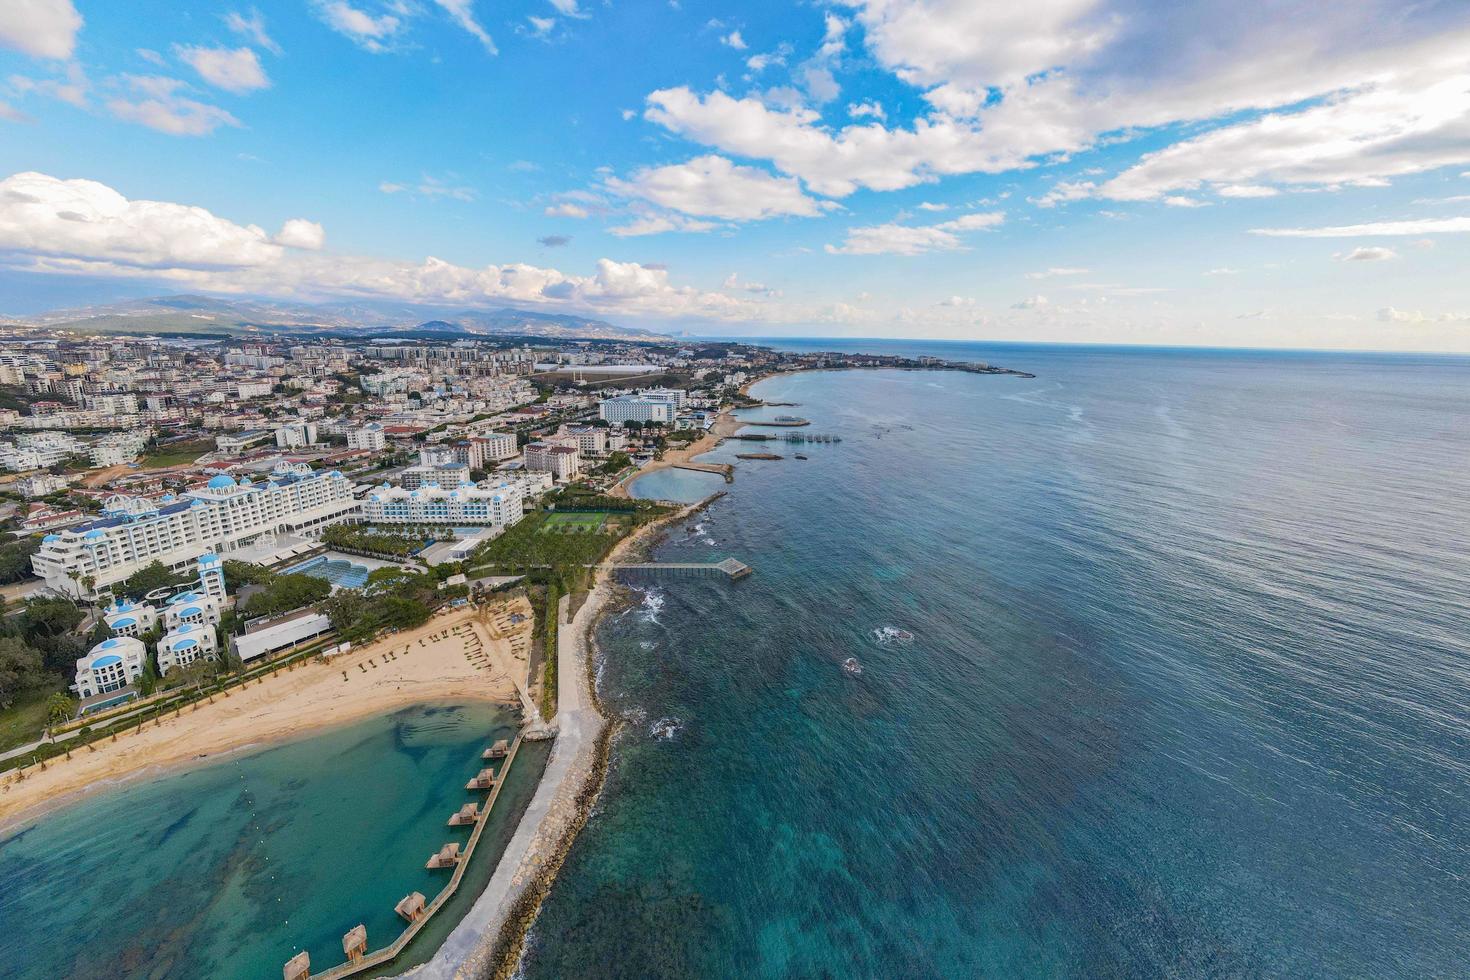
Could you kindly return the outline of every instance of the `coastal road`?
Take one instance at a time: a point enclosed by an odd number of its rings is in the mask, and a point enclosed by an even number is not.
[[[566,620],[570,597],[561,597],[558,613],[558,711],[553,722],[558,733],[553,751],[536,792],[485,889],[430,962],[402,974],[419,980],[449,980],[480,975],[492,957],[501,926],[506,920],[512,904],[552,852],[576,812],[575,799],[592,765],[595,741],[604,721],[592,705],[582,651],[588,627],[611,592],[606,585],[598,584],[569,625]]]

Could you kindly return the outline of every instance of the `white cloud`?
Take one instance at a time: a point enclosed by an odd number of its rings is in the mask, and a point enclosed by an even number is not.
[[[423,174],[416,186],[394,181],[383,181],[377,186],[380,191],[387,194],[410,192],[415,196],[433,200],[444,198],[467,202],[476,200],[479,195],[473,188],[456,184],[451,180]]]
[[[696,233],[706,232],[719,227],[715,223],[689,218],[676,214],[648,214],[636,218],[627,224],[608,229],[609,233],[619,237],[634,237],[658,234],[674,231]]]
[[[225,25],[229,30],[278,56],[282,54],[282,48],[267,32],[264,18],[258,10],[252,7],[248,15],[233,11],[224,16]]]
[[[1371,246],[1359,246],[1348,252],[1337,254],[1333,257],[1341,261],[1377,261],[1394,259],[1398,257],[1397,253],[1387,247]]]
[[[1017,303],[1012,305],[1012,309],[1019,310],[1039,310],[1049,305],[1049,301],[1046,296],[1037,294],[1027,298]]]
[[[950,208],[948,204],[923,201],[917,205],[920,210],[932,212],[941,212],[946,211]]]
[[[646,116],[671,131],[730,154],[768,161],[818,192],[840,197],[858,188],[894,190],[953,174],[1021,169],[1178,123],[1219,125],[1150,153],[1109,181],[1063,184],[1036,203],[1049,205],[1087,197],[1205,203],[1185,191],[1208,191],[1235,198],[1265,196],[1286,187],[1318,189],[1380,185],[1398,176],[1470,161],[1470,76],[1463,53],[1470,45],[1466,8],[1369,0],[1316,10],[1312,17],[1294,17],[1285,8],[1243,15],[1237,3],[1215,0],[1143,10],[1121,0],[1041,0],[1019,7],[955,0],[849,0],[877,63],[920,91],[933,109],[905,129],[880,124],[835,128],[799,104],[674,88],[650,93]],[[1209,47],[1178,45],[1185,35],[1213,38]]]
[[[281,231],[274,238],[275,243],[287,247],[314,251],[321,250],[325,243],[325,230],[321,224],[300,218],[286,220]]]
[[[1460,313],[1451,313],[1429,314],[1419,310],[1401,310],[1391,307],[1387,307],[1377,311],[1377,317],[1379,321],[1417,325],[1470,322],[1470,314]]]
[[[86,180],[63,180],[37,173],[20,173],[0,182],[0,265],[28,272],[98,276],[166,283],[177,288],[304,299],[327,297],[389,298],[406,302],[467,304],[508,302],[578,308],[643,316],[744,320],[760,311],[761,303],[669,283],[667,270],[602,258],[591,275],[579,276],[520,263],[468,268],[431,257],[415,262],[303,251],[321,239],[311,222],[289,221],[275,241],[258,226],[237,224],[201,208],[166,202],[129,200],[103,184]],[[277,243],[288,238],[294,248]]]
[[[1182,208],[1197,208],[1207,206],[1206,202],[1180,195],[1167,195],[1162,198],[1162,203],[1168,206]]]
[[[241,94],[267,88],[271,83],[254,51],[247,47],[233,49],[175,45],[174,52],[180,59],[195,69],[203,80],[214,86],[236,94]]]
[[[556,23],[555,18],[545,17],[539,17],[532,15],[527,18],[532,26],[534,34],[539,37],[544,37],[552,30]]]
[[[886,119],[886,112],[880,103],[873,101],[849,104],[847,108],[849,116],[854,119],[868,117],[875,118],[881,121]]]
[[[1280,192],[1275,188],[1257,185],[1241,184],[1229,184],[1215,188],[1215,192],[1222,197],[1233,198],[1264,198],[1277,196]]]
[[[12,49],[37,58],[69,59],[74,52],[76,36],[84,22],[70,0],[6,0],[0,7],[0,46]]]
[[[447,13],[460,27],[478,40],[489,54],[498,54],[498,50],[492,38],[476,19],[473,10],[473,0],[433,0],[437,5]]]
[[[1051,267],[1045,270],[1026,273],[1026,278],[1036,280],[1083,275],[1087,274],[1090,270],[1076,267]]]
[[[586,18],[591,16],[579,8],[578,0],[549,0],[551,6],[564,16],[576,18]]]
[[[107,106],[115,117],[173,135],[206,136],[221,126],[241,126],[240,121],[227,111],[180,94],[188,87],[179,80],[161,76],[124,76],[133,98],[117,97],[108,101]]]
[[[136,267],[237,268],[264,265],[280,258],[282,250],[259,226],[240,226],[200,208],[147,200],[130,200],[103,184],[87,180],[65,180],[27,171],[0,181],[0,250],[39,256],[102,261]],[[295,219],[283,227],[282,236],[299,239],[306,222]]]
[[[720,42],[724,45],[738,51],[746,50],[748,46],[742,37],[740,31],[736,30],[720,37]]]
[[[545,208],[544,212],[545,216],[582,219],[589,217],[589,212],[586,208],[570,202],[563,202]]]
[[[364,49],[373,53],[381,53],[387,50],[386,42],[396,34],[403,25],[401,18],[390,13],[375,16],[342,0],[314,0],[314,5],[319,16],[329,27],[347,37]]]
[[[1239,274],[1239,270],[1228,267],[1217,267],[1206,271],[1203,275],[1210,276],[1229,276]]]
[[[1263,228],[1251,229],[1252,234],[1274,237],[1327,238],[1372,236],[1400,236],[1470,232],[1470,217],[1436,219],[1413,219],[1316,228]]]
[[[797,180],[774,176],[761,169],[737,165],[718,155],[706,155],[681,164],[637,170],[628,179],[610,178],[606,183],[608,188],[621,196],[645,200],[686,214],[732,220],[758,220],[782,215],[813,216],[822,213],[821,203],[803,193]]]
[[[27,94],[33,92],[53,98],[79,108],[87,108],[89,104],[88,97],[91,90],[91,84],[79,62],[72,61],[65,64],[60,73],[61,77],[38,79],[21,76],[12,76],[9,80],[10,87],[18,93]]]
[[[0,100],[0,120],[17,123],[33,121],[23,112]]]
[[[910,256],[935,251],[956,251],[966,248],[960,234],[995,227],[1004,222],[1004,212],[970,214],[954,220],[928,226],[913,226],[894,223],[849,229],[842,246],[826,245],[825,250],[830,254],[861,255],[893,254]]]

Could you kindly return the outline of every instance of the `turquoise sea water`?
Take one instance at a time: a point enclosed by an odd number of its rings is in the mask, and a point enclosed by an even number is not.
[[[757,574],[739,583],[692,577],[641,587],[638,606],[603,623],[600,689],[626,723],[599,808],[570,855],[531,937],[528,977],[1464,977],[1470,932],[1470,360],[1437,358],[926,345],[911,352],[976,357],[1035,372],[1036,380],[924,372],[828,372],[775,379],[757,389],[845,441],[801,449],[810,459],[742,466],[728,496],[669,537],[658,558],[743,558]]]
[[[341,935],[360,922],[367,926],[370,948],[387,944],[404,926],[392,907],[415,889],[432,898],[447,880],[447,872],[428,872],[422,865],[445,841],[467,839],[469,831],[445,827],[448,816],[470,798],[463,785],[483,765],[478,754],[491,739],[514,735],[515,717],[483,704],[419,706],[202,768],[127,786],[57,812],[0,843],[0,975],[8,978],[279,977],[283,963],[301,947],[309,950],[315,973],[342,961]],[[526,787],[502,794],[476,864],[499,846],[530,794],[544,758],[525,761]]]

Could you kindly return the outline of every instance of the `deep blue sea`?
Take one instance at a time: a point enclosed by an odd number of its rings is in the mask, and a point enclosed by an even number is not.
[[[756,388],[841,443],[776,448],[781,462],[742,462],[728,496],[668,536],[659,558],[741,557],[757,574],[738,583],[692,576],[643,584],[634,607],[603,622],[600,691],[625,724],[598,810],[571,853],[533,932],[525,973],[533,980],[574,977],[1465,977],[1470,969],[1470,360],[1436,357],[818,342],[790,346],[900,351],[982,359],[1036,373],[1035,380],[929,372],[831,372],[779,377]],[[725,487],[688,474],[665,478],[657,496]]]

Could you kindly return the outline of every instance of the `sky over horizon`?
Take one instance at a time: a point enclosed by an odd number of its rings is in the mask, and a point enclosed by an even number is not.
[[[1035,0],[1023,5],[955,0],[848,0],[779,4],[704,3],[693,0],[295,0],[191,3],[10,0],[0,4],[0,313],[17,314],[175,291],[302,300],[371,299],[580,313],[631,325],[728,336],[825,336],[1470,351],[1470,3]]]

